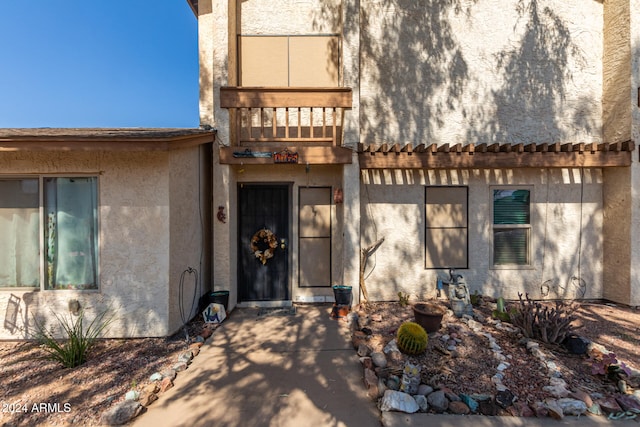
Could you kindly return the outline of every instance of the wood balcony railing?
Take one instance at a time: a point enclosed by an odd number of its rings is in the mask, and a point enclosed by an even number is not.
[[[263,146],[327,146],[340,147],[342,143],[342,132],[344,120],[344,110],[352,107],[352,92],[350,88],[297,88],[235,87],[223,87],[220,91],[221,107],[229,109],[232,126],[231,133],[231,146],[253,147],[257,145]]]

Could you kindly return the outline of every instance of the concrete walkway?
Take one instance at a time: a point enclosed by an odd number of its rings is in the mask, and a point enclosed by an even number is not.
[[[418,426],[441,427],[550,427],[569,425],[584,427],[640,427],[637,421],[609,421],[604,417],[567,417],[561,421],[550,419],[391,413],[380,414],[374,402],[367,398],[362,380],[362,368],[351,345],[349,332],[344,322],[330,319],[331,306],[297,306],[297,314],[288,316],[257,316],[258,309],[249,308],[235,309],[207,341],[187,371],[178,374],[175,387],[165,393],[133,422],[134,427],[222,426],[335,427],[347,426],[352,427],[411,427]]]
[[[344,322],[330,319],[330,306],[297,306],[297,314],[289,316],[257,316],[258,310],[253,308],[235,309],[207,341],[189,368],[179,374],[175,382],[176,386],[165,393],[134,421],[134,427],[221,426],[380,426],[380,415],[374,403],[367,398],[362,381],[362,369],[350,342],[350,335]]]

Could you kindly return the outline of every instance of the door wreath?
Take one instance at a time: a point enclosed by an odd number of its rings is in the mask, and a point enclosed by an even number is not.
[[[250,247],[255,257],[259,259],[264,266],[267,262],[267,260],[273,257],[274,251],[278,244],[277,238],[273,232],[265,228],[263,228],[256,232],[251,239]]]

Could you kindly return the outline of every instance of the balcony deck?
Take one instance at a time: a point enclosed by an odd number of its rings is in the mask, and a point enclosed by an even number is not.
[[[350,88],[277,88],[255,87],[222,87],[220,93],[221,107],[229,109],[231,126],[231,146],[220,148],[220,162],[226,164],[242,163],[247,164],[268,164],[274,162],[272,157],[266,154],[286,151],[300,154],[297,158],[301,163],[322,164],[351,163],[351,150],[341,146],[345,110],[352,107],[352,92]]]

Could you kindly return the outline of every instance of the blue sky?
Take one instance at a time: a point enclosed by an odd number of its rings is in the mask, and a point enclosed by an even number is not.
[[[61,0],[32,0],[28,1],[2,0],[0,4],[0,127],[198,127],[198,98],[197,20],[185,0],[99,0],[95,1]]]

